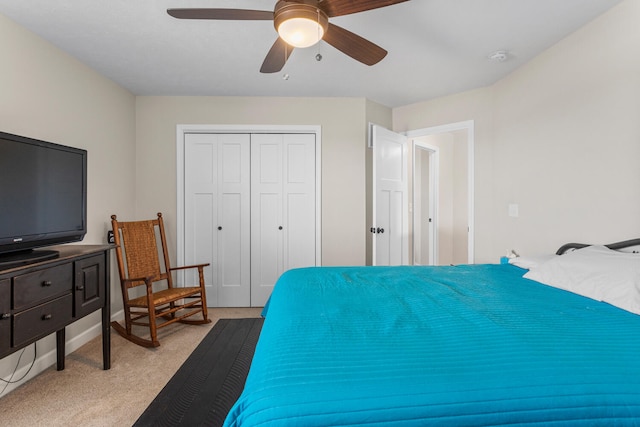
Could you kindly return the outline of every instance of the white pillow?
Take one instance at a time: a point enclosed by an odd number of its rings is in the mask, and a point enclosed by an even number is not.
[[[558,256],[556,255],[550,255],[546,255],[530,256],[520,256],[513,258],[509,258],[509,263],[524,269],[530,269],[538,267],[539,265]]]
[[[640,254],[634,253],[625,253],[608,249],[604,246],[588,246],[556,257],[529,270],[524,277],[552,286],[573,292],[599,301],[603,301],[640,315]]]

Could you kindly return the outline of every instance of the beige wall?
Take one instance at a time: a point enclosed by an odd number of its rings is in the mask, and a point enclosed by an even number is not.
[[[453,264],[465,263],[469,262],[468,250],[469,198],[468,163],[469,156],[468,149],[468,130],[457,131],[452,132],[453,142],[452,140],[454,164],[453,183],[453,234],[452,243],[453,249],[452,254]]]
[[[83,243],[105,243],[110,213],[133,214],[135,198],[134,186],[135,152],[135,99],[133,95],[43,40],[0,15],[0,50],[2,54],[2,67],[0,73],[0,130],[88,150],[88,232]],[[67,352],[73,350],[99,333],[100,312],[97,312],[67,327]],[[32,371],[33,376],[55,361],[55,334],[37,342],[39,362]],[[15,367],[18,353],[0,361],[0,375],[6,378]],[[22,363],[28,362],[31,354],[28,349]],[[121,309],[121,303],[114,302],[114,311]],[[115,296],[119,291],[112,287]]]
[[[476,262],[495,262],[511,248],[523,254],[553,253],[563,242],[576,241],[605,243],[640,236],[640,168],[636,162],[640,157],[640,53],[640,2],[627,0],[551,48],[506,78],[492,86],[448,97],[393,109],[394,131],[404,131],[468,120],[475,121],[475,240]],[[508,217],[509,203],[519,204],[519,218]]]
[[[627,0],[589,25],[542,54],[521,70],[494,86],[494,177],[495,197],[492,215],[495,219],[494,254],[502,254],[511,248],[527,253],[542,253],[552,251],[567,241],[607,243],[640,236],[640,96],[640,1]],[[509,218],[506,211],[509,203],[519,203],[520,218]]]
[[[136,212],[139,217],[149,216],[158,211],[164,212],[169,226],[169,240],[175,248],[176,230],[176,124],[270,125],[320,125],[322,134],[322,265],[365,265],[365,176],[366,116],[368,109],[375,108],[369,100],[350,98],[204,97],[145,97],[137,97],[136,110],[136,150],[137,154],[136,175]],[[388,109],[386,120],[390,122],[391,113]]]

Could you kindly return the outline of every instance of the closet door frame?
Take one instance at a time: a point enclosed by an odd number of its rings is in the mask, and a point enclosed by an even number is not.
[[[322,211],[321,200],[321,126],[309,125],[225,125],[203,124],[177,124],[176,129],[176,140],[177,200],[176,236],[177,242],[176,265],[184,265],[185,253],[184,241],[185,237],[185,196],[184,192],[185,152],[185,134],[194,133],[220,133],[229,134],[234,133],[253,134],[266,133],[289,134],[315,134],[316,189],[315,193],[316,201],[316,229],[316,265],[321,267],[321,223],[321,215]]]

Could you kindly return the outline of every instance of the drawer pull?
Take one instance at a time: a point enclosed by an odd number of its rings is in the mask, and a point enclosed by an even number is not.
[[[0,315],[0,320],[10,319],[9,318],[11,317],[10,313],[3,313],[1,314]]]
[[[51,320],[53,316],[51,315],[53,314],[45,314],[43,315],[42,316],[42,320]]]
[[[52,285],[52,282],[47,280],[48,281],[43,281],[42,284],[43,287],[48,287]]]

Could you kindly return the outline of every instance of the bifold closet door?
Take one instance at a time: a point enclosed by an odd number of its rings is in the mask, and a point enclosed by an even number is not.
[[[250,302],[250,259],[250,134],[185,134],[185,231],[185,263],[190,264],[204,262],[208,262],[212,265],[205,269],[207,289],[207,304],[211,307],[247,307]]]
[[[301,267],[314,266],[316,261],[316,207],[315,134],[252,134],[251,140],[251,306],[264,306],[279,276],[286,270]]]

